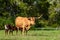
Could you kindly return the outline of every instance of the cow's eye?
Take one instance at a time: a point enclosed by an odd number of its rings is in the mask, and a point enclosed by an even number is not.
[[[28,20],[30,20],[29,18]]]

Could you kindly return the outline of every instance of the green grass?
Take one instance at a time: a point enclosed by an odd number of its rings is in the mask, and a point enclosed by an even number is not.
[[[49,31],[45,30],[31,30],[27,33],[28,34],[24,36],[20,34],[20,31],[16,36],[16,34],[14,31],[14,35],[5,35],[4,30],[0,30],[0,40],[60,40],[60,30],[47,30]]]

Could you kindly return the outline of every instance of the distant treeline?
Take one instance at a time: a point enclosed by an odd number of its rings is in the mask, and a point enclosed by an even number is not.
[[[36,19],[35,21],[36,23],[33,28],[45,28],[49,27],[53,28],[60,27],[60,1],[59,3],[60,0],[57,1],[57,0],[52,1],[54,0],[50,1],[52,0],[0,0],[0,29],[4,29],[4,25],[7,24],[15,25],[15,19],[17,16],[28,17],[38,17],[42,15],[43,15],[40,19]]]

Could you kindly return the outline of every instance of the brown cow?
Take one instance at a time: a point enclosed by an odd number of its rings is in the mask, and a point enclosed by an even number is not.
[[[34,25],[35,23],[35,18],[37,17],[32,17],[26,18],[28,17],[22,17],[18,16],[15,20],[15,24],[18,29],[20,29],[24,36],[24,32],[26,32],[30,29],[31,25]],[[38,16],[37,19],[41,18],[42,16],[42,14],[39,18]]]
[[[22,32],[24,35],[24,32],[30,29],[31,25],[34,25],[35,23],[35,18],[33,17],[28,17],[30,18],[24,17],[17,17],[15,21],[16,26],[19,30],[20,28]]]

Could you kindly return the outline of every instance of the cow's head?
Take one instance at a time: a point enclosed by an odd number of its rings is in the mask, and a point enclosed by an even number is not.
[[[35,18],[33,17],[29,17],[28,20],[30,20],[30,25],[34,25],[35,23]]]

